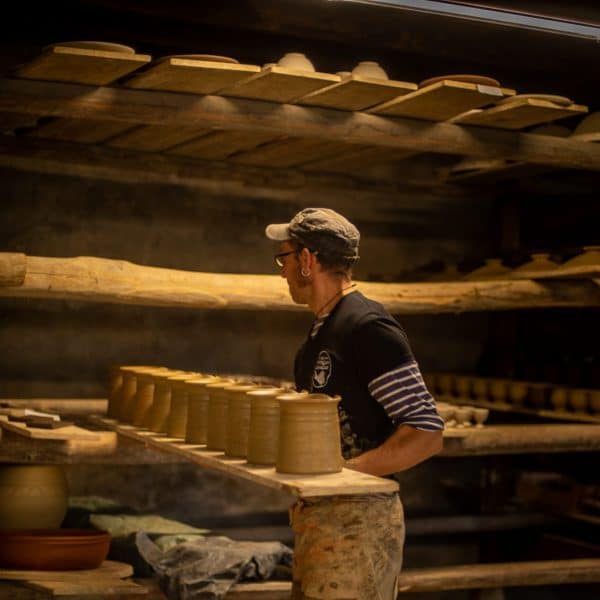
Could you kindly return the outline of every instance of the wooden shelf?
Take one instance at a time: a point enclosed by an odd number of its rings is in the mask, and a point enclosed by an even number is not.
[[[116,431],[120,435],[132,439],[166,453],[175,454],[210,469],[249,480],[262,485],[288,492],[299,497],[306,497],[355,494],[388,493],[398,490],[398,484],[392,480],[375,477],[347,469],[338,473],[318,475],[300,475],[277,473],[274,467],[251,465],[244,459],[226,457],[223,452],[206,450],[204,446],[186,443],[179,439],[168,438],[136,427],[120,424],[113,420],[100,417],[89,417],[92,422]]]

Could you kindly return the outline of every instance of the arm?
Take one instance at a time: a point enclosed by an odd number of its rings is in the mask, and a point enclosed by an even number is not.
[[[382,476],[408,469],[416,465],[441,451],[443,444],[442,431],[423,431],[407,425],[400,425],[384,443],[377,447],[347,461],[345,467],[373,475]]]

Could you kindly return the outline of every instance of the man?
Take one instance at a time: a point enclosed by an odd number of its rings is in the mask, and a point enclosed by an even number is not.
[[[427,390],[402,328],[381,305],[364,297],[352,282],[352,267],[358,259],[359,233],[355,226],[335,211],[323,208],[307,208],[297,213],[289,223],[268,225],[266,236],[280,244],[275,260],[288,284],[291,297],[296,303],[307,304],[316,317],[310,331],[295,360],[295,382],[297,389],[342,396],[339,412],[343,454],[347,467],[373,475],[386,476],[409,468],[441,451],[443,422],[437,413],[433,399]],[[293,599],[326,599],[389,600],[395,596],[395,579],[401,568],[404,531],[402,508],[397,494],[341,496],[310,502],[300,501],[292,510],[292,524],[296,534]],[[334,541],[329,552],[323,546],[323,540]]]

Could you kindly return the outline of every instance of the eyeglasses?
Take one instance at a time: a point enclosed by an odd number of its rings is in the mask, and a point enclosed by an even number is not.
[[[294,250],[290,251],[277,254],[274,255],[274,259],[275,263],[279,268],[283,268],[285,263],[283,259],[287,256],[289,255],[298,253],[301,250]]]

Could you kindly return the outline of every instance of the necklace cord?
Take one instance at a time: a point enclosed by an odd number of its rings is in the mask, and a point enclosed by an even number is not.
[[[319,318],[319,315],[324,308],[326,307],[334,300],[339,296],[343,294],[344,292],[357,286],[357,283],[352,283],[352,284],[344,288],[343,288],[334,294],[325,304],[320,307],[318,311],[315,312],[316,318]]]

